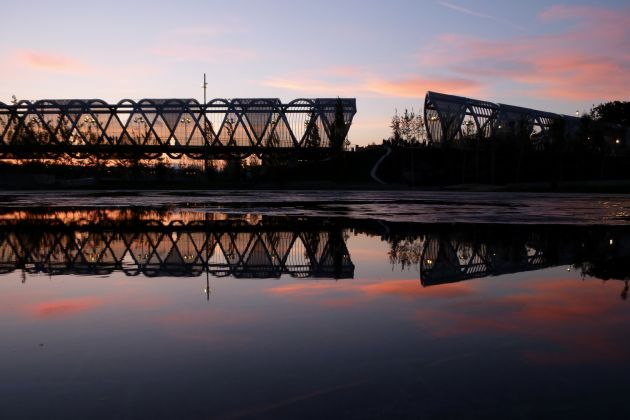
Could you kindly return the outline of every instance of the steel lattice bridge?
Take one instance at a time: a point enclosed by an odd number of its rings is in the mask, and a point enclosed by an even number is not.
[[[0,274],[21,270],[29,273],[99,275],[120,271],[130,276],[143,275],[150,277],[167,276],[180,277],[199,276],[205,273],[216,277],[257,278],[279,278],[282,274],[300,278],[353,278],[354,267],[347,249],[342,230],[333,226],[322,228],[321,224],[276,222],[267,220],[252,224],[237,220],[157,220],[135,215],[122,219],[97,220],[89,214],[79,220],[63,219],[46,214],[24,219],[14,213],[10,219],[0,220]]]
[[[487,140],[499,137],[515,138],[520,136],[528,139],[536,146],[540,148],[551,140],[551,128],[555,121],[562,120],[568,133],[575,134],[580,128],[580,118],[516,106],[428,91],[425,97],[424,110],[425,127],[429,141],[438,144],[450,144],[461,147],[469,140]]]
[[[253,155],[285,154],[303,158],[326,156],[343,147],[349,129],[356,111],[356,99],[343,98],[297,99],[285,104],[278,99],[215,99],[203,104],[194,99],[145,99],[137,101],[126,99],[114,104],[109,104],[102,100],[56,100],[22,101],[9,105],[0,102],[0,159],[53,158],[64,154],[76,158],[95,156],[105,159],[129,158],[140,159],[154,159],[164,155],[174,159],[184,156],[194,159],[216,159],[241,158]]]

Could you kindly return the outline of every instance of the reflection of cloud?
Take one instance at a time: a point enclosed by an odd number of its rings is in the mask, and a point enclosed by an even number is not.
[[[282,296],[318,296],[332,291],[336,292],[348,290],[349,285],[345,283],[315,282],[305,282],[297,283],[298,282],[274,287],[266,290],[272,294]]]
[[[501,294],[494,293],[489,289],[484,289],[484,284],[492,288],[492,283],[481,280],[427,287],[422,287],[417,280],[393,279],[373,283],[353,282],[323,283],[293,283],[270,288],[267,292],[290,301],[338,309],[372,305],[377,300],[397,305],[412,304],[418,324],[439,338],[477,336],[494,340],[496,336],[517,338],[529,343],[523,347],[521,356],[531,362],[557,364],[593,362],[600,360],[617,361],[623,358],[630,341],[625,335],[625,327],[629,319],[624,302],[618,297],[619,290],[613,287],[614,294],[602,293],[601,284],[596,282],[579,283],[574,279],[532,280],[506,289],[499,287]]]
[[[257,318],[251,314],[240,311],[227,311],[216,309],[209,310],[205,308],[194,310],[189,310],[185,309],[176,311],[163,316],[159,318],[160,323],[167,326],[174,327],[209,325],[233,326],[238,325],[248,325],[256,322]]]
[[[198,309],[178,309],[158,317],[157,322],[173,339],[199,342],[212,345],[220,345],[233,344],[242,345],[251,341],[252,337],[248,331],[263,320],[254,313],[241,310],[227,310],[215,308],[202,307]]]
[[[470,295],[473,291],[472,286],[465,283],[457,283],[445,285],[447,287],[435,287],[423,288],[417,280],[392,280],[366,285],[360,287],[360,290],[370,296],[384,296],[389,295],[396,296],[407,299],[420,296],[443,297],[453,297]]]
[[[390,296],[406,300],[414,298],[428,297],[451,298],[471,295],[474,291],[472,285],[464,283],[455,283],[437,287],[423,288],[418,280],[411,280],[405,279],[399,280],[395,279],[366,284],[345,282],[341,283],[295,283],[274,287],[267,290],[271,294],[302,300],[309,300],[314,303],[326,306],[347,306],[372,299]]]
[[[515,294],[497,298],[461,300],[439,308],[423,308],[417,312],[417,320],[423,327],[431,329],[439,337],[494,334],[499,334],[543,341],[547,344],[542,348],[531,348],[522,355],[529,360],[539,363],[575,363],[601,360],[621,360],[628,342],[623,333],[629,317],[618,314],[620,300],[615,296],[614,305],[609,294],[595,293],[594,287],[600,286],[595,283],[577,285],[574,279],[534,282]]]
[[[51,71],[65,73],[85,73],[90,70],[89,66],[77,59],[56,53],[27,50],[19,50],[15,53],[15,57],[18,63],[30,68],[41,71]]]
[[[95,308],[103,303],[100,298],[87,296],[86,297],[82,297],[39,303],[29,308],[29,312],[34,316],[38,318],[52,318],[70,316],[78,314]]]

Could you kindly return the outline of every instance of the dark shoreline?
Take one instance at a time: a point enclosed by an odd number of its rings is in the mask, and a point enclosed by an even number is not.
[[[226,184],[192,183],[138,182],[96,182],[92,177],[69,180],[62,180],[51,182],[34,182],[0,183],[0,191],[45,191],[56,190],[79,191],[138,190],[150,191],[167,190],[178,190],[183,192],[196,191],[228,190],[251,191],[269,190],[274,191],[290,191],[294,190],[315,191],[344,191],[348,190],[365,191],[409,191],[462,192],[539,192],[560,193],[564,192],[587,193],[609,193],[630,194],[630,180],[578,181],[562,181],[553,186],[548,182],[513,183],[504,185],[480,184],[461,184],[438,186],[417,186],[395,183],[389,184],[367,183],[302,182],[288,182],[281,185],[275,184]]]

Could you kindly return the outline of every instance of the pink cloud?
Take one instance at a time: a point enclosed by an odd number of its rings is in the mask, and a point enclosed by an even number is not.
[[[300,92],[307,93],[316,93],[322,95],[352,95],[353,91],[356,96],[356,86],[351,84],[342,84],[324,80],[320,80],[316,78],[303,77],[299,76],[290,76],[288,77],[267,79],[261,83],[265,86],[272,87],[278,89]]]
[[[589,19],[596,18],[599,20],[606,19],[614,19],[618,16],[618,12],[608,9],[599,7],[584,5],[554,5],[542,11],[539,15],[541,19],[550,21],[561,20]]]
[[[392,80],[377,76],[348,69],[337,70],[336,75],[344,74],[345,80],[333,80],[323,77],[303,77],[299,76],[271,79],[263,81],[263,85],[281,89],[301,92],[334,95],[343,95],[375,97],[423,98],[427,90],[441,90],[463,95],[478,93],[482,87],[482,83],[466,78],[424,77],[410,76]],[[331,74],[328,70],[324,70],[319,73],[325,76]]]
[[[500,40],[491,40],[455,34],[445,34],[437,38],[435,43],[423,51],[419,59],[425,67],[446,70],[456,76],[474,77],[476,81],[491,86],[498,82],[507,81],[523,85],[530,96],[575,100],[601,100],[624,99],[630,88],[630,28],[627,24],[630,20],[630,9],[616,10],[585,6],[555,6],[541,12],[539,16],[541,25],[556,25],[559,19],[573,24],[553,34],[523,36]]]
[[[77,59],[60,54],[47,52],[24,50],[20,50],[15,53],[15,60],[23,65],[36,70],[45,71],[50,71],[66,73],[84,73],[90,70],[91,67]]]
[[[426,94],[427,90],[432,90],[445,91],[462,95],[469,95],[474,94],[480,91],[482,87],[481,83],[472,79],[458,78],[427,78],[414,77],[395,81],[380,80],[369,82],[365,87],[366,90],[383,96],[400,97],[422,97]]]

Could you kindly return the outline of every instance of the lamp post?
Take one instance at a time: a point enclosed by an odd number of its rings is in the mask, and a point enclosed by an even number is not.
[[[203,112],[201,116],[204,120],[203,135],[203,141],[205,147],[208,143],[208,132],[209,132],[208,128],[207,115],[205,114],[206,110],[206,105],[207,101],[206,96],[207,89],[206,72],[203,75],[203,83],[201,86],[203,90],[203,105],[202,110]],[[208,176],[209,161],[207,155],[204,158],[204,173]]]
[[[189,117],[184,117],[181,119],[181,123],[183,123],[185,128],[185,142],[189,141],[188,140],[187,133],[187,125],[192,122],[192,119]]]
[[[207,87],[208,85],[206,79],[206,73],[204,73],[203,76],[203,83],[201,86],[203,90],[203,103],[205,106],[206,102],[206,97]]]
[[[135,116],[133,120],[136,124],[136,136],[138,139],[139,141],[140,137],[140,125],[144,123],[145,119],[141,116]]]

